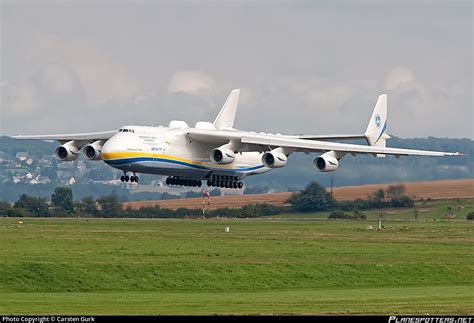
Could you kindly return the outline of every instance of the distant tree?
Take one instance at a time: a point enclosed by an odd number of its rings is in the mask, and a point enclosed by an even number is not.
[[[316,182],[312,182],[300,193],[295,193],[289,198],[287,202],[293,206],[294,210],[302,212],[321,211],[329,210],[334,208],[336,204],[336,200],[323,188]]]
[[[29,215],[36,216],[49,216],[49,211],[48,206],[44,198],[40,198],[32,197],[26,194],[21,194],[18,200],[14,203],[14,208],[21,209],[25,210]]]
[[[413,208],[413,217],[415,221],[418,217],[419,215],[419,210],[417,208]]]
[[[10,216],[9,213],[11,214],[13,208],[9,202],[0,202],[0,216]]]
[[[70,214],[74,212],[73,195],[72,191],[70,188],[62,187],[56,187],[54,192],[51,197],[51,201],[52,205],[61,209]]]
[[[385,191],[382,188],[378,190],[372,194],[372,196],[374,199],[379,200],[381,201],[385,199],[386,195]]]
[[[95,214],[97,210],[96,203],[92,196],[86,196],[81,200],[80,207],[81,211],[85,213],[90,215],[94,215]]]
[[[468,213],[466,217],[467,220],[474,220],[474,211],[472,211]]]
[[[112,194],[113,195],[104,196],[100,197],[97,201],[97,202],[99,206],[99,210],[100,211],[96,212],[96,216],[105,217],[121,217],[124,213],[122,208],[122,204],[119,201],[117,196]]]
[[[397,184],[399,185],[389,185],[386,192],[387,197],[388,197],[392,199],[397,199],[399,198],[405,193],[406,189],[405,185],[401,184]]]
[[[372,206],[377,208],[379,207],[383,207],[383,205],[385,201],[385,197],[386,195],[384,190],[382,189],[380,189],[375,192],[369,197],[369,201],[371,202]]]

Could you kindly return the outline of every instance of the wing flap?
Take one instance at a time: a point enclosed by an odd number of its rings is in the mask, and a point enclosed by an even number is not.
[[[367,136],[363,135],[300,135],[296,137],[296,138],[308,140],[326,140],[330,141],[339,140],[365,140]]]

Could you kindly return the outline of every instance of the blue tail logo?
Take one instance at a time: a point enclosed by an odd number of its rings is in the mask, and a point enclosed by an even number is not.
[[[379,114],[377,114],[374,119],[376,127],[380,129],[381,125],[381,118]]]

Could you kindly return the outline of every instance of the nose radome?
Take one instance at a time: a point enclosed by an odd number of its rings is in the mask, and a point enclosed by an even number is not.
[[[114,152],[116,152],[120,150],[120,141],[118,137],[117,139],[117,135],[115,135],[106,141],[102,147],[102,151],[101,152],[104,159],[109,159],[111,158],[110,154]]]

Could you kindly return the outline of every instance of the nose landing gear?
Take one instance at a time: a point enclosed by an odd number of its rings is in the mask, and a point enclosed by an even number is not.
[[[124,171],[124,176],[123,174],[120,178],[121,182],[134,182],[138,183],[139,182],[139,178],[134,172],[133,175],[129,177],[127,174],[128,173]]]

